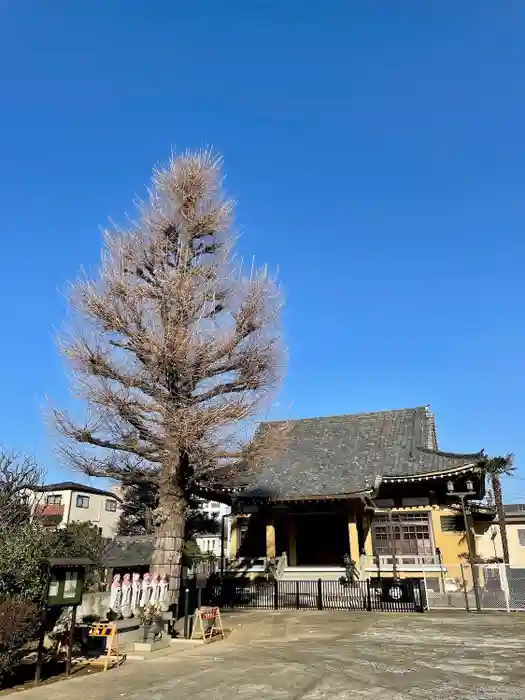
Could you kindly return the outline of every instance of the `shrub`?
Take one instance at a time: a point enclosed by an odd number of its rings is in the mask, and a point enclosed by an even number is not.
[[[31,602],[20,598],[5,599],[0,599],[0,682],[15,666],[26,652],[25,645],[37,637],[40,625],[39,608]]]
[[[45,587],[46,557],[49,556],[47,539],[45,531],[37,526],[30,523],[19,527],[0,528],[0,595],[4,597],[10,597],[37,602],[41,602]]]
[[[73,522],[63,529],[49,532],[33,522],[18,527],[0,528],[0,595],[17,597],[41,603],[44,592],[47,574],[47,558],[52,557],[89,557],[95,565],[86,571],[86,590],[98,590],[101,580],[100,559],[104,544],[99,528],[89,522],[80,523]]]
[[[104,572],[100,562],[105,545],[100,528],[91,522],[74,522],[68,523],[65,528],[57,530],[50,538],[49,549],[51,556],[68,557],[87,557],[93,562],[93,566],[86,569],[85,591],[95,592],[99,591],[103,583]]]

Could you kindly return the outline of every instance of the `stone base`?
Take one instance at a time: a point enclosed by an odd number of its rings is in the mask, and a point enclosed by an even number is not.
[[[206,640],[200,639],[171,638],[170,642],[171,646],[189,647],[193,646],[197,646],[205,643]]]
[[[152,652],[167,648],[170,646],[171,640],[169,637],[165,637],[157,641],[149,642],[135,642],[134,647],[134,651],[139,652]]]

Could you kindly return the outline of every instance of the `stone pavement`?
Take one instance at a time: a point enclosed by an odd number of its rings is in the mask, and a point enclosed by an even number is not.
[[[127,662],[120,668],[107,673],[79,678],[25,691],[22,700],[113,700],[121,698],[132,700],[166,700],[176,698],[195,700],[320,700],[326,698],[337,700],[368,698],[379,700],[525,700],[525,615],[448,613],[411,614],[330,612],[241,612],[225,617],[226,626],[233,630],[228,640],[181,651],[171,651],[146,661]]]

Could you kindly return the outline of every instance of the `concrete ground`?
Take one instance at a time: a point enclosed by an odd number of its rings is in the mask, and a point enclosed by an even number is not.
[[[325,697],[334,700],[369,698],[376,700],[451,700],[525,700],[525,615],[517,614],[417,613],[273,612],[260,611],[224,616],[225,625],[234,631],[227,640],[180,651],[171,649],[145,661],[127,661],[120,669],[23,691],[23,700],[112,700],[123,698],[134,700],[166,700],[176,698],[195,700],[320,700]]]

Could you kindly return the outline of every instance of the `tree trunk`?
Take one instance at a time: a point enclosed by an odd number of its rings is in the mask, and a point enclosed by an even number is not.
[[[171,488],[165,489],[161,488],[158,507],[155,511],[155,516],[158,524],[155,531],[154,547],[151,564],[152,573],[167,576],[169,583],[169,596],[171,603],[178,600],[182,570],[182,559],[185,537],[185,523],[187,503],[182,490]]]
[[[492,474],[492,484],[496,509],[499,522],[503,556],[503,560],[505,564],[509,564],[509,552],[505,516],[503,502],[503,497],[501,483],[499,474]]]

